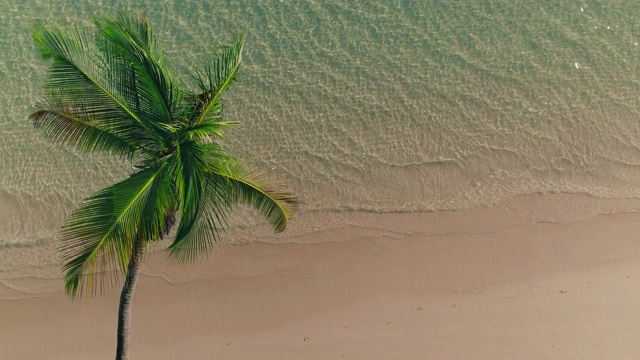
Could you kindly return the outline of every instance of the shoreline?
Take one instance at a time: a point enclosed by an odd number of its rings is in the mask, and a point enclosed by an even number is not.
[[[240,209],[240,219],[231,217],[232,229],[221,237],[221,242],[213,248],[212,253],[198,261],[206,261],[216,254],[221,247],[253,244],[320,243],[350,241],[339,234],[346,229],[361,231],[360,236],[376,236],[383,234],[438,236],[493,233],[515,227],[534,224],[568,224],[587,220],[599,216],[640,213],[640,199],[602,199],[582,194],[530,194],[520,196],[491,205],[461,210],[449,210],[422,212],[388,212],[384,213],[349,211],[304,211],[296,215],[284,233],[274,235],[268,225],[244,226],[233,226],[251,219],[251,214]],[[45,281],[62,277],[62,266],[56,251],[57,239],[40,239],[37,244],[0,246],[0,300],[4,293],[1,289],[4,282],[26,278]],[[147,252],[162,252],[171,242],[170,238],[152,245]]]
[[[539,223],[508,226],[486,232],[424,233],[425,223],[415,223],[414,213],[405,218],[411,229],[386,214],[378,215],[375,228],[341,225],[321,234],[298,228],[291,232],[296,241],[219,246],[209,259],[184,266],[169,263],[161,251],[147,254],[133,304],[132,357],[139,359],[207,358],[244,359],[327,359],[331,358],[372,359],[398,358],[469,359],[517,358],[522,359],[633,359],[640,355],[635,343],[640,333],[640,292],[634,284],[640,276],[640,213],[618,213],[610,215],[598,215],[567,223]],[[118,289],[113,289],[104,295],[73,302],[64,295],[61,280],[30,278],[4,279],[5,288],[0,288],[0,317],[5,325],[0,330],[0,347],[7,350],[5,357],[13,359],[107,359],[113,357]],[[397,227],[384,228],[388,221]]]

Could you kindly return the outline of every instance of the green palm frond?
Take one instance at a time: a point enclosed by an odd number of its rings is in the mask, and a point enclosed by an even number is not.
[[[64,109],[43,106],[29,117],[36,127],[43,129],[45,134],[54,142],[72,146],[87,151],[105,151],[123,157],[132,158],[134,154],[139,148],[137,144],[128,141],[121,138],[107,130],[101,128],[94,122],[88,121],[73,113],[64,111]]]
[[[283,232],[293,209],[298,203],[298,199],[295,195],[264,176],[247,165],[232,159],[228,155],[224,158],[217,153],[218,165],[207,169],[203,176],[204,183],[200,206],[198,212],[189,228],[182,232],[178,231],[175,240],[169,248],[171,256],[178,260],[191,260],[201,254],[205,254],[218,237],[217,234],[226,228],[226,217],[234,204],[246,204],[256,209],[260,215],[270,222],[275,232]]]
[[[95,292],[97,288],[94,279],[95,275],[118,274],[114,270],[125,272],[135,241],[147,242],[158,238],[164,227],[164,216],[169,210],[173,201],[168,190],[170,185],[171,172],[167,162],[156,167],[142,170],[122,181],[100,191],[84,201],[80,208],[75,211],[62,231],[62,245],[60,249],[65,265],[66,290],[75,297],[86,287]],[[99,284],[104,286],[104,280]]]
[[[242,51],[247,33],[243,32],[238,37],[233,45],[227,46],[221,46],[214,50],[212,61],[206,65],[204,71],[198,73],[197,80],[201,93],[196,96],[190,101],[194,104],[190,124],[198,124],[204,121],[210,116],[217,117],[221,109],[220,99],[223,92],[227,90],[236,80],[236,76],[241,64],[242,58]]]
[[[116,58],[110,57],[100,51],[89,35],[77,28],[63,28],[44,22],[36,22],[32,30],[32,35],[43,58],[52,60],[45,85],[45,91],[48,102],[56,104],[71,104],[76,114],[83,113],[83,118],[100,124],[100,128],[107,129],[113,127],[124,130],[144,148],[150,151],[158,150],[162,140],[135,111],[131,103],[135,102],[132,98],[136,91],[134,87],[127,89],[118,88],[118,84],[125,83],[124,78],[130,77],[126,64]]]
[[[195,222],[199,212],[204,185],[203,180],[203,166],[204,162],[202,149],[197,142],[187,141],[179,146],[179,155],[176,168],[176,187],[180,195],[180,222],[176,236],[179,238],[190,232]]]
[[[206,121],[192,126],[185,130],[185,135],[190,139],[196,139],[202,141],[206,143],[212,141],[214,138],[225,139],[224,130],[233,128],[239,125],[239,122],[231,121],[214,120],[212,121]]]
[[[123,69],[122,63],[128,72],[127,76],[115,76],[113,81],[122,92],[131,91],[129,102],[142,120],[150,126],[156,127],[160,130],[167,130],[166,126],[160,126],[160,124],[171,124],[175,115],[181,111],[180,107],[181,95],[170,72],[165,67],[162,61],[162,57],[153,38],[151,26],[143,16],[121,13],[115,18],[101,16],[94,18],[94,23],[98,31],[97,42],[104,55],[110,57],[106,64],[113,66],[107,70],[118,75]]]
[[[288,190],[282,185],[265,176],[263,172],[259,172],[246,164],[231,158],[227,158],[219,162],[211,172],[212,176],[218,176],[227,180],[229,187],[225,190],[229,195],[231,203],[243,203],[256,209],[266,220],[270,222],[275,232],[282,232],[285,228],[292,211],[297,205],[299,201],[298,197]]]
[[[229,194],[225,192],[229,185],[225,179],[205,173],[202,178],[203,182],[202,186],[201,195],[197,200],[197,204],[196,213],[189,218],[182,219],[173,242],[168,248],[170,256],[175,260],[182,262],[186,262],[194,259],[201,255],[206,254],[212,246],[218,239],[220,235],[227,227],[227,217],[232,205],[230,201]]]

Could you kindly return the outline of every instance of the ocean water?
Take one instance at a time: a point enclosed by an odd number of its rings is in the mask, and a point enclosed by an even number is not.
[[[0,205],[0,246],[27,244],[51,239],[75,206],[94,191],[127,175],[128,164],[101,154],[90,155],[49,143],[27,120],[40,93],[47,64],[37,57],[28,29],[36,18],[85,23],[95,14],[113,14],[121,9],[143,11],[149,18],[174,70],[186,81],[190,72],[204,61],[208,47],[231,39],[238,30],[250,30],[240,80],[226,98],[227,118],[241,121],[242,127],[230,133],[229,146],[234,154],[266,169],[300,193],[305,203],[303,212],[321,210],[381,212],[415,212],[465,209],[494,203],[525,194],[548,193],[578,193],[600,198],[640,198],[640,8],[633,2],[591,1],[578,2],[492,1],[379,1],[333,0],[296,1],[278,0],[232,1],[143,0],[139,1],[17,1],[0,0]]]

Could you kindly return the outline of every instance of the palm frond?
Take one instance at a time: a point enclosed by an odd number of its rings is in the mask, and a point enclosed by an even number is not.
[[[192,126],[185,130],[185,135],[190,139],[197,139],[201,141],[207,142],[211,141],[215,137],[221,139],[225,139],[224,130],[226,129],[230,129],[239,125],[239,123],[234,121],[229,121],[216,120],[212,121],[206,121]]]
[[[52,24],[39,21],[34,24],[32,35],[42,57],[52,61],[45,84],[46,97],[49,103],[58,104],[67,104],[74,109],[74,114],[84,113],[83,118],[90,122],[94,122],[101,128],[106,130],[114,127],[129,133],[129,138],[139,140],[141,147],[154,151],[158,145],[158,138],[154,134],[140,119],[129,105],[123,95],[114,88],[104,71],[104,62],[99,56],[94,44],[90,41],[88,36],[77,28],[64,29]]]
[[[173,200],[170,196],[170,168],[166,162],[156,167],[142,170],[122,181],[100,191],[88,199],[75,211],[62,231],[62,244],[59,250],[65,263],[66,290],[73,296],[77,296],[86,287],[96,292],[96,274],[101,287],[105,285],[104,277],[108,274],[117,275],[117,269],[126,274],[126,268],[135,242],[140,241],[145,242],[157,239],[164,227],[164,217],[170,208]]]
[[[244,204],[254,207],[265,219],[269,221],[276,232],[284,231],[292,210],[298,204],[298,199],[294,194],[279,186],[273,181],[246,165],[234,160],[227,155],[218,152],[215,157],[218,161],[215,166],[209,167],[203,174],[204,183],[198,211],[192,224],[183,233],[179,231],[169,250],[172,258],[182,261],[191,260],[202,254],[206,253],[211,246],[218,238],[218,234],[226,228],[226,218],[234,204]]]
[[[284,187],[284,186],[265,176],[265,174],[254,169],[249,165],[236,160],[229,157],[220,162],[211,170],[212,174],[219,176],[227,180],[229,187],[225,190],[229,195],[231,203],[243,203],[255,208],[266,220],[270,222],[275,232],[281,232],[285,230],[287,222],[291,215],[292,210],[298,205],[299,201],[298,197]]]
[[[105,151],[123,157],[132,158],[138,147],[136,144],[129,142],[90,122],[62,109],[55,109],[44,106],[31,115],[30,118],[36,128],[43,128],[45,135],[49,137],[53,142],[72,146],[85,151]]]
[[[128,72],[128,76],[115,76],[115,83],[123,92],[131,89],[131,102],[141,118],[151,126],[157,126],[161,124],[171,123],[175,114],[179,112],[180,98],[179,88],[174,85],[175,82],[170,72],[162,63],[162,57],[154,40],[151,27],[147,19],[140,15],[121,13],[115,18],[100,16],[95,18],[94,23],[98,31],[98,46],[109,59],[107,64],[114,65],[107,71],[118,74],[122,71],[121,62]],[[166,130],[166,127],[159,127],[160,130]]]
[[[237,38],[234,44],[230,46],[221,46],[213,51],[213,58],[211,62],[206,65],[204,71],[198,72],[197,81],[201,91],[196,97],[190,101],[194,104],[190,120],[190,124],[198,124],[204,121],[209,116],[216,116],[221,109],[220,99],[223,92],[227,90],[236,80],[236,76],[242,61],[242,51],[246,37],[246,32],[242,32]]]
[[[203,174],[203,165],[202,150],[198,143],[191,141],[186,141],[178,148],[179,156],[175,173],[176,185],[180,198],[180,223],[177,230],[176,237],[181,238],[191,231],[199,212],[204,184],[202,176]]]
[[[202,180],[203,181],[200,198],[194,200],[198,202],[195,210],[195,214],[181,220],[176,236],[172,244],[168,248],[170,257],[175,260],[182,262],[187,262],[207,253],[214,243],[218,240],[220,235],[227,227],[227,217],[232,205],[229,198],[229,194],[225,192],[229,185],[226,179],[214,176],[208,173],[202,173]]]

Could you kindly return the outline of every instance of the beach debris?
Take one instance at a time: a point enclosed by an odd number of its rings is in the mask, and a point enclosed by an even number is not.
[[[574,64],[576,69],[579,69],[579,65],[576,61]]]

